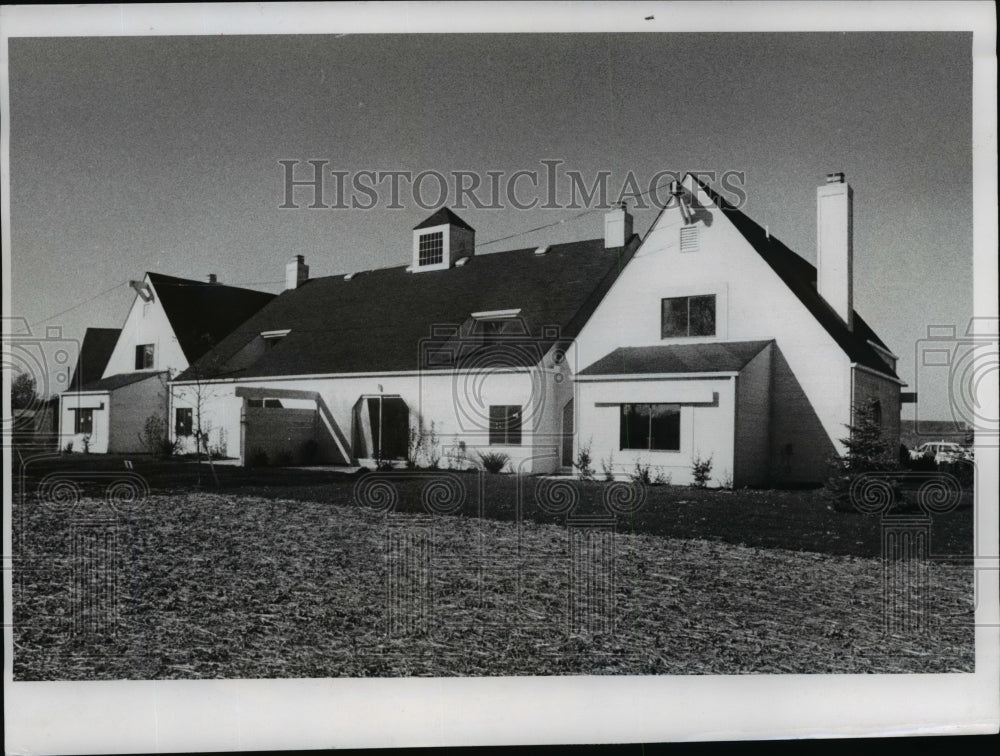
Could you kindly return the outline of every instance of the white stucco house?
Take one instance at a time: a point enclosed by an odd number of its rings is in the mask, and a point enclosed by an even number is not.
[[[122,329],[89,328],[85,334],[74,375],[67,390],[60,395],[59,426],[59,448],[75,452],[124,453],[148,451],[140,437],[147,419],[156,413],[165,423],[169,414],[168,379],[185,369],[236,326],[275,297],[271,294],[219,284],[213,274],[205,282],[146,272],[142,281],[131,282],[136,293]]]
[[[511,470],[537,474],[569,469],[582,447],[621,476],[646,464],[678,483],[691,483],[693,461],[712,459],[711,485],[745,485],[821,481],[859,402],[877,400],[887,441],[898,440],[900,388],[895,356],[853,309],[852,192],[841,174],[832,174],[817,191],[817,267],[812,266],[691,175],[671,189],[673,198],[641,240],[624,206],[605,214],[603,239],[476,255],[474,229],[447,208],[413,228],[410,264],[312,279],[301,255],[286,267],[286,290],[238,326],[171,382],[170,406],[175,428],[201,420],[213,444],[225,443],[244,464],[283,463],[372,464],[414,456],[443,467],[468,465],[478,451],[508,454]]]

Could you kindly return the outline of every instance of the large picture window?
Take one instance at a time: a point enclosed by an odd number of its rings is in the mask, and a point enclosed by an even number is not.
[[[680,406],[675,404],[622,404],[621,408],[620,421],[620,450],[669,451],[680,451]]]
[[[716,296],[712,294],[686,297],[664,298],[662,302],[661,337],[713,336],[716,332]]]
[[[418,263],[420,266],[437,264],[443,263],[443,232],[435,232],[421,235],[418,244]]]
[[[521,445],[521,422],[522,407],[514,405],[494,405],[490,408],[489,445]]]

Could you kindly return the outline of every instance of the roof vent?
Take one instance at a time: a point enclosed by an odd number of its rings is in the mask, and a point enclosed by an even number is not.
[[[461,267],[465,265],[469,260],[470,258],[466,256],[459,259],[455,262],[455,266],[457,267]]]
[[[550,248],[548,244],[544,246],[540,246],[535,249],[534,254],[537,256],[541,256],[546,254]]]

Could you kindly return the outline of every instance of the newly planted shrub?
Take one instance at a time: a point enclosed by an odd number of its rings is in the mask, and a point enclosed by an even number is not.
[[[484,470],[490,473],[496,474],[501,472],[508,463],[510,458],[507,454],[500,452],[487,452],[485,453],[479,453],[480,462]]]
[[[591,448],[591,441],[581,444],[573,465],[578,471],[581,480],[594,480],[594,470],[592,465]]]
[[[711,456],[706,459],[701,458],[700,455],[694,458],[692,462],[692,466],[693,486],[699,488],[705,488],[711,477],[711,473],[713,461]]]

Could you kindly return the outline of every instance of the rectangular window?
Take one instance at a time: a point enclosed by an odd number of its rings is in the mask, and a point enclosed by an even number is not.
[[[490,445],[520,445],[522,436],[521,431],[521,407],[516,405],[491,405],[490,410],[489,439]]]
[[[673,404],[622,404],[620,414],[620,450],[667,451],[680,451],[680,406]]]
[[[137,345],[135,349],[135,370],[150,369],[154,367],[154,344],[145,344],[143,345]]]
[[[443,262],[443,231],[421,235],[418,242],[418,263],[420,266],[437,264]]]
[[[193,408],[176,408],[175,413],[175,435],[178,437],[188,436],[192,435],[193,429]]]
[[[92,434],[93,430],[93,409],[78,409],[75,414],[75,433],[82,434]]]
[[[661,338],[696,336],[715,336],[716,295],[712,295],[666,298],[662,300]]]

